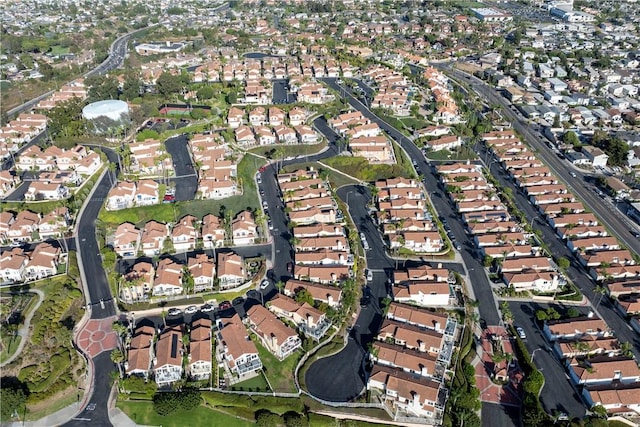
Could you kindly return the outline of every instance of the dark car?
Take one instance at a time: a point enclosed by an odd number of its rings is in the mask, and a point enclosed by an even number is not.
[[[219,306],[220,310],[226,310],[231,308],[232,306],[231,302],[227,301],[223,301]]]
[[[238,297],[234,299],[233,298],[232,305],[240,305],[244,304],[244,300],[245,301],[243,297]]]

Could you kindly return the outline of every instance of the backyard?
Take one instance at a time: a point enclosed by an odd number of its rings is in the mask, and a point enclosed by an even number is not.
[[[271,391],[263,373],[261,372],[259,375],[250,379],[234,384],[233,387],[235,390],[248,391]]]
[[[258,339],[254,339],[259,355],[263,365],[263,371],[274,392],[289,392],[293,393],[297,392],[296,386],[293,380],[294,372],[298,362],[302,356],[302,352],[298,351],[281,361],[265,348]]]

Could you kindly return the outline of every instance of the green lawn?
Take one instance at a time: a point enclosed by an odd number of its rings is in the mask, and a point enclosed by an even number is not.
[[[254,417],[254,412],[265,408],[271,412],[281,415],[289,411],[304,413],[304,406],[301,398],[287,398],[268,396],[254,395],[250,396],[215,392],[208,392],[206,391],[201,393],[207,404],[221,409],[225,412],[234,414],[249,419]]]
[[[397,177],[402,177],[409,178],[411,175],[402,165],[398,164],[388,165],[390,164],[370,164],[367,159],[360,157],[355,157],[340,156],[327,159],[322,162],[361,181],[372,182],[381,179],[385,179]]]
[[[55,45],[51,47],[51,53],[53,56],[67,54],[71,51],[70,50],[68,47],[66,48],[59,45]]]
[[[426,157],[432,160],[453,160],[451,161],[460,160],[472,160],[478,158],[475,152],[469,148],[463,146],[460,150],[452,151],[447,150],[431,151],[427,152]]]
[[[267,157],[273,155],[272,150],[278,149],[281,150],[283,158],[294,156],[300,156],[316,154],[327,146],[327,142],[322,142],[314,145],[304,144],[288,145],[266,146],[259,147],[249,150],[249,152]]]
[[[150,425],[168,427],[174,426],[179,427],[187,425],[196,426],[224,427],[239,426],[248,426],[253,425],[253,423],[219,411],[201,406],[194,410],[186,411],[178,411],[168,416],[159,416],[153,409],[153,404],[149,401],[118,401],[117,406],[135,422],[142,425]]]
[[[398,120],[407,127],[412,129],[413,130],[419,130],[424,128],[428,126],[428,122],[425,120],[421,118],[413,117],[406,117],[408,118],[403,118]]]
[[[263,373],[260,373],[260,375],[242,382],[235,384],[234,385],[235,390],[252,391],[271,391],[266,380]]]
[[[302,351],[298,351],[281,361],[271,353],[256,338],[255,343],[258,350],[260,359],[264,367],[263,370],[270,384],[275,392],[291,392],[295,393],[297,391],[293,379],[295,368],[302,355]]]
[[[308,416],[309,421],[309,425],[315,427],[335,427],[343,425],[340,421],[334,418],[324,415],[313,413],[309,413]],[[354,427],[379,427],[386,426],[386,424],[369,423],[364,421],[354,420],[349,420],[347,425]]]

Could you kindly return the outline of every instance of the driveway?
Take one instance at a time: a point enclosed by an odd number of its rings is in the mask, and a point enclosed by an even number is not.
[[[175,197],[176,201],[187,201],[195,199],[198,183],[198,178],[189,152],[187,146],[188,139],[186,135],[180,135],[170,138],[165,141],[165,146],[167,151],[172,157],[175,172],[175,176],[169,179],[175,186]]]

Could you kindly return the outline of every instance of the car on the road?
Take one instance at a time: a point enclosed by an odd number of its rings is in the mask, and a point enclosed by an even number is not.
[[[182,310],[181,310],[177,308],[172,308],[168,310],[168,315],[171,316],[177,316],[181,314],[182,314]]]
[[[366,276],[367,281],[373,281],[373,273],[372,271],[367,269]]]
[[[184,314],[195,314],[198,310],[198,308],[194,305],[187,307],[184,312],[186,313]]]
[[[458,243],[454,243],[455,249],[459,251],[462,250],[462,246]]]
[[[640,238],[640,232],[639,232],[635,230],[630,230],[630,232],[634,237],[639,238]]]
[[[516,332],[521,339],[526,339],[526,334],[523,328],[519,327],[516,327]]]
[[[574,178],[578,177],[576,176],[578,175],[574,172],[570,172],[570,175]]]
[[[269,230],[273,230],[274,229],[273,224],[270,219],[268,222],[268,226]]]
[[[262,182],[261,176],[258,173],[256,180],[257,184],[261,184]]]
[[[223,301],[219,306],[220,310],[226,310],[231,308],[232,306],[231,302],[227,301]]]
[[[215,308],[213,305],[209,304],[205,304],[200,307],[200,311],[204,313],[209,312],[211,312],[215,310]]]
[[[266,279],[265,279],[261,281],[260,285],[260,289],[262,290],[266,289],[269,285],[269,281]]]

